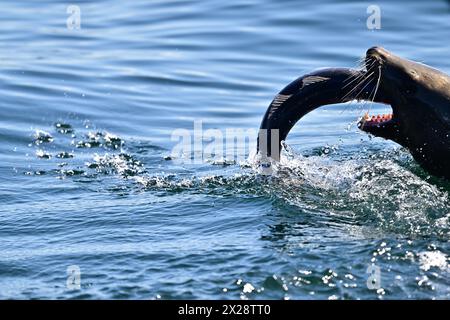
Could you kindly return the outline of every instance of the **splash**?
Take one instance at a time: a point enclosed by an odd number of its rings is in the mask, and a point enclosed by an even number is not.
[[[103,176],[116,176],[126,182],[127,188],[160,193],[188,193],[221,196],[247,197],[263,197],[271,200],[275,204],[289,205],[301,214],[305,212],[343,219],[354,224],[368,225],[383,232],[399,234],[410,237],[432,235],[448,238],[450,213],[448,186],[429,180],[414,163],[407,151],[397,147],[380,150],[376,144],[370,144],[356,150],[348,151],[346,146],[325,146],[306,155],[297,154],[288,144],[283,144],[280,162],[265,162],[253,151],[245,161],[238,163],[225,159],[197,166],[181,166],[163,153],[165,149],[152,149],[145,158],[147,144],[126,146],[124,140],[118,136],[104,131],[95,130],[79,133],[69,124],[56,124],[55,135],[42,130],[36,131],[35,138],[36,156],[59,167],[51,170],[34,170],[36,175],[54,174],[66,177],[84,177],[101,181]],[[70,150],[52,152],[41,146],[54,144],[58,139],[58,135],[71,137]]]
[[[445,271],[450,271],[450,266],[448,262],[449,260],[446,254],[443,253],[438,250],[434,251],[430,251],[420,252],[419,255],[420,268],[425,271],[427,271],[431,269],[432,268],[438,268]]]

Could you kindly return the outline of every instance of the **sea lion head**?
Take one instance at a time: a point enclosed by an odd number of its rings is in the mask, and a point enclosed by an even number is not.
[[[373,135],[392,140],[409,149],[416,160],[431,172],[439,174],[443,171],[449,171],[445,163],[450,159],[450,77],[441,71],[421,63],[408,60],[397,56],[381,47],[373,47],[366,52],[366,70],[374,72],[374,77],[378,78],[378,93],[375,100],[392,106],[392,114],[372,116],[366,114],[358,125],[360,129]]]
[[[372,47],[367,52],[365,58],[365,67],[361,70],[342,68],[320,69],[296,79],[278,93],[268,108],[261,123],[258,141],[258,151],[263,157],[267,156],[275,160],[279,159],[280,145],[297,122],[306,114],[324,105],[348,102],[354,100],[362,100],[386,104],[392,107],[392,114],[372,116],[366,114],[359,122],[359,129],[376,136],[392,140],[409,149],[414,158],[427,170],[433,174],[450,178],[450,77],[444,73],[427,65],[402,58],[380,47]]]

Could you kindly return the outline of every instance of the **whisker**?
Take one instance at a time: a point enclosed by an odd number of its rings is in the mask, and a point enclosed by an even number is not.
[[[359,95],[361,94],[366,87],[370,84],[373,79],[373,78],[370,77],[375,73],[373,72],[372,72],[368,74],[365,74],[365,78],[361,80],[358,84],[343,97],[341,101],[343,101],[344,102],[348,96],[349,96],[357,90],[364,82],[368,80],[368,81],[358,93],[355,97],[355,98],[351,100],[349,104],[341,112],[341,114],[346,111],[347,111],[350,106],[352,105],[353,101],[357,100]]]
[[[372,71],[376,61],[371,61],[368,65],[367,63],[366,56],[361,56],[357,61],[357,69],[363,71],[365,68],[366,72],[359,75],[355,77],[351,76],[344,80],[344,83],[350,81],[344,85],[342,89],[344,89],[352,84],[357,83],[354,88],[347,93],[342,99],[343,102],[350,95],[374,74]],[[357,98],[370,83],[371,83],[372,79],[370,79],[358,93],[355,97],[355,99],[352,99],[342,111],[340,112],[341,114],[349,109],[353,104],[358,102]],[[369,102],[365,100],[361,109],[365,107],[363,106]],[[372,95],[373,91],[369,94],[368,99]]]
[[[361,71],[362,71],[365,69],[366,65],[365,60],[365,56],[361,56],[361,57],[357,59],[355,69]],[[344,80],[344,83],[352,79],[352,83],[355,79],[353,75],[349,75],[347,79]],[[373,61],[370,67],[371,67],[374,62]],[[356,77],[356,78],[357,79],[359,76]],[[367,67],[366,69],[368,69]]]
[[[370,108],[374,106],[373,105],[376,95],[378,91],[381,79],[381,66],[379,66],[378,69],[379,69],[378,72],[378,78],[374,93],[372,98],[371,103],[368,110],[368,114],[370,112]]]
[[[359,75],[353,79],[348,83],[344,86],[343,87],[342,89],[344,89],[351,84],[360,79],[369,73],[373,67],[374,61],[371,66],[370,66],[366,72],[367,73],[364,73],[360,75]],[[348,79],[344,80],[344,82],[349,80],[351,78],[349,77]]]
[[[361,74],[354,78],[348,83],[344,86],[341,88],[344,89],[348,86],[356,81],[360,80],[360,79],[366,75],[367,74],[362,73],[364,74]],[[350,77],[347,79],[350,80]],[[344,80],[344,82],[346,81],[348,80]]]
[[[368,73],[366,73],[368,72],[364,73],[358,76],[348,83],[341,88],[344,89],[355,82],[359,81],[360,80],[364,77],[366,77]]]
[[[359,95],[363,92],[366,87],[372,82],[373,78],[371,78],[361,90],[356,94],[355,99],[356,100],[358,100]]]
[[[345,95],[344,96],[341,100],[341,101],[345,101],[345,99],[357,90],[359,86],[360,86],[374,74],[374,72],[372,72],[367,75],[365,75],[364,79],[363,79],[356,85]]]

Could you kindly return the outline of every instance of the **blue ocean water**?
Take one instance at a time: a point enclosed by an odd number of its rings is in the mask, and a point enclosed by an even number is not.
[[[238,143],[224,146],[228,152],[245,149],[246,159],[190,163],[170,156],[177,143],[172,136],[175,130],[193,130],[195,121],[201,121],[203,129],[257,129],[265,111],[276,92],[297,77],[318,67],[353,67],[371,45],[381,45],[403,57],[421,61],[450,74],[450,3],[445,1],[357,1],[193,0],[105,1],[75,1],[80,14],[79,25],[67,25],[74,13],[64,1],[8,1],[0,5],[0,298],[159,299],[446,299],[450,298],[449,238],[450,184],[427,176],[399,145],[360,133],[355,124],[364,112],[387,113],[389,106],[355,104],[324,107],[303,118],[290,135],[280,169],[271,176],[262,175],[252,166],[251,150]],[[375,3],[381,10],[381,29],[367,29],[368,7]]]

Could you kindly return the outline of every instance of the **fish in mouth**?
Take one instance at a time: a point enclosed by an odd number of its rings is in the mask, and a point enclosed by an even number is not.
[[[298,78],[280,91],[269,106],[261,123],[258,141],[258,152],[264,157],[279,160],[281,142],[285,140],[289,132],[300,119],[310,112],[324,105],[343,103],[355,100],[376,102],[390,105],[393,113],[381,115],[366,115],[359,121],[358,126],[361,130],[375,136],[391,140],[407,148],[418,163],[431,174],[450,179],[450,77],[441,71],[420,63],[401,58],[380,47],[373,47],[366,52],[363,69],[335,68],[321,69]]]

